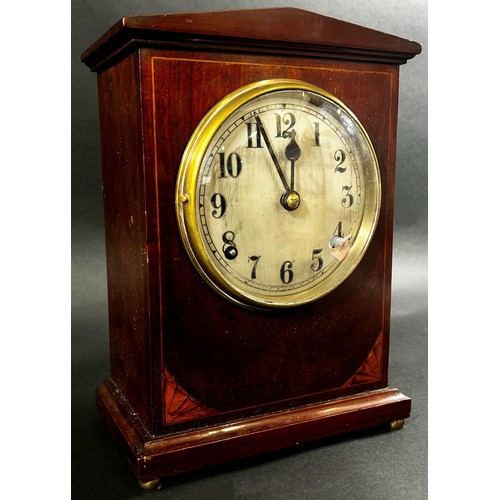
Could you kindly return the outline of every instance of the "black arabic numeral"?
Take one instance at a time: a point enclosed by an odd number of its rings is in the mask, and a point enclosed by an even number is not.
[[[339,221],[330,240],[329,244],[330,248],[334,249],[339,247],[343,245],[345,243],[344,234],[342,227],[342,221]]]
[[[223,152],[218,153],[219,157],[220,171],[220,177],[225,178],[229,175],[230,177],[234,178],[238,177],[241,171],[242,167],[242,162],[241,158],[238,154],[234,152],[229,154],[226,162],[225,153]]]
[[[346,167],[341,166],[344,162],[346,158],[345,152],[343,150],[339,149],[334,154],[334,158],[336,162],[338,162],[335,168],[335,172],[339,171],[337,172],[343,173],[346,171]]]
[[[211,198],[210,203],[211,201],[211,204],[214,209],[212,212],[212,216],[217,219],[222,217],[224,214],[226,210],[226,201],[224,197],[219,193],[215,193]]]
[[[276,137],[287,138],[292,137],[292,130],[296,122],[296,118],[292,113],[288,112],[282,116],[275,112],[276,120],[276,124],[277,132]],[[288,128],[282,130],[282,124]]]
[[[311,270],[315,272],[316,272],[322,269],[323,265],[323,260],[321,256],[319,255],[322,251],[323,249],[319,248],[321,249],[314,249],[312,253],[312,257]]]
[[[254,263],[252,267],[251,274],[251,279],[256,279],[256,269],[258,262],[261,257],[262,256],[250,256],[248,260],[253,262]]]
[[[285,261],[282,265],[280,269],[280,278],[283,283],[287,285],[291,283],[293,279],[294,275],[292,268],[293,265],[291,261]]]
[[[342,221],[339,221],[339,222],[336,227],[333,234],[334,236],[343,237],[344,237],[344,234],[342,228]]]
[[[349,208],[353,205],[354,199],[354,197],[350,192],[352,188],[352,184],[351,186],[343,186],[341,190],[346,192],[346,194],[344,198],[343,198],[341,203],[343,208]]]
[[[253,123],[249,122],[251,123],[246,123],[247,127],[247,148],[262,148],[261,137],[261,133],[260,129],[257,125],[257,123]],[[254,141],[255,138],[255,143]]]
[[[222,237],[224,244],[222,249],[225,256],[228,260],[234,260],[238,255],[238,251],[234,241],[235,235],[233,231],[226,231]]]
[[[320,146],[320,137],[319,126],[320,126],[319,122],[314,122],[315,130],[315,142],[314,146]]]

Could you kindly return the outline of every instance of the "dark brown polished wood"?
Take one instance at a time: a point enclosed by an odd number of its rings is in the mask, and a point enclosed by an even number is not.
[[[394,192],[399,65],[420,52],[420,44],[295,8],[255,10],[129,17],[116,24],[82,55],[83,60],[98,76],[109,303],[111,378],[97,390],[98,405],[116,438],[123,444],[138,479],[142,482],[218,462],[408,417],[411,400],[388,385],[388,368]],[[383,194],[380,218],[372,243],[360,264],[346,282],[318,302],[283,312],[260,312],[236,306],[217,295],[196,272],[184,250],[177,227],[174,195],[178,165],[193,129],[213,105],[230,92],[246,84],[270,78],[293,78],[307,81],[335,95],[355,113],[369,134],[379,160]]]
[[[389,388],[359,394],[338,400],[324,402],[311,406],[301,406],[288,411],[247,418],[229,423],[158,436],[151,435],[128,407],[126,401],[110,380],[98,387],[97,398],[100,411],[125,453],[136,477],[143,483],[161,477],[166,477],[198,468],[256,454],[292,446],[322,438],[404,419],[410,414],[410,399],[400,393],[397,389]]]
[[[220,11],[202,13],[170,14],[124,17],[113,26],[97,41],[83,53],[82,59],[94,71],[121,52],[129,52],[137,47],[150,46],[186,47],[190,46],[210,48],[217,51],[279,53],[290,55],[312,55],[316,57],[378,60],[382,62],[403,63],[421,52],[421,46],[415,42],[343,21],[295,8],[275,8],[248,10]]]

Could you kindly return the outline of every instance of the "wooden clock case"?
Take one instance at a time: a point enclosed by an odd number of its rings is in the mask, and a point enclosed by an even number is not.
[[[161,477],[344,432],[406,419],[410,413],[410,399],[388,384],[388,370],[395,169],[399,66],[421,51],[420,44],[299,9],[271,9],[127,17],[118,22],[82,55],[82,59],[98,76],[108,282],[111,376],[97,390],[97,404],[109,427],[123,447],[139,483],[151,485]],[[340,98],[357,116],[371,138],[379,162],[382,186],[381,212],[374,237],[360,265],[342,285],[315,303],[283,311],[266,312],[239,307],[216,294],[194,269],[183,247],[176,221],[175,184],[182,153],[195,127],[212,106],[230,92],[249,83],[272,78],[291,78],[307,81]]]

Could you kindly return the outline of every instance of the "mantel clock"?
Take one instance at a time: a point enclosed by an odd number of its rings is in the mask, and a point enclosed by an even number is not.
[[[138,481],[146,487],[155,485],[161,477],[348,431],[385,424],[398,427],[410,413],[410,399],[388,384],[389,324],[399,66],[422,50],[418,43],[299,9],[280,8],[126,17],[116,24],[82,55],[82,59],[98,76],[109,308],[111,375],[96,391],[99,410],[126,453]]]

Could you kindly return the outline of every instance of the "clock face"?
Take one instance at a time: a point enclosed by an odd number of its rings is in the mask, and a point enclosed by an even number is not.
[[[297,80],[267,80],[246,86],[228,95],[207,114],[195,131],[184,153],[177,184],[177,215],[184,243],[194,265],[210,285],[225,297],[237,303],[262,308],[290,307],[304,304],[320,298],[338,286],[352,273],[364,254],[374,232],[380,209],[380,176],[376,156],[366,132],[351,111],[337,99],[315,86]]]

